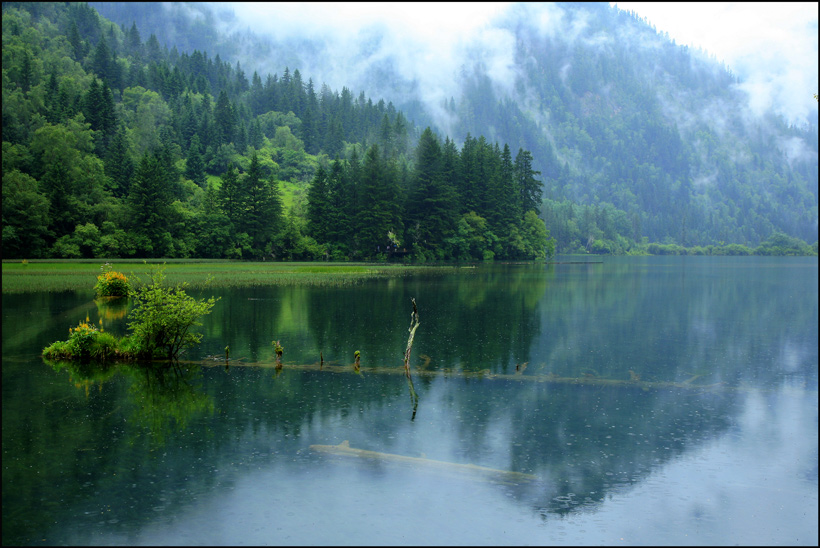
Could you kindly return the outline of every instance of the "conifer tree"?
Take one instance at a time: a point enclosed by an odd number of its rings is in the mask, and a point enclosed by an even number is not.
[[[350,179],[350,170],[346,168],[346,163],[339,159],[338,154],[332,165],[328,180],[327,237],[327,241],[342,250],[348,250],[350,243],[352,220],[350,214],[354,200],[352,193],[352,183]]]
[[[359,206],[355,213],[360,220],[358,233],[360,241],[360,247],[364,257],[370,257],[386,251],[386,246],[389,242],[388,237],[388,232],[401,233],[402,229],[401,223],[398,213],[398,190],[396,184],[394,171],[388,166],[386,161],[382,159],[378,145],[374,144],[367,152],[361,170],[361,188]]]
[[[128,153],[124,127],[120,127],[116,132],[108,148],[105,160],[105,173],[112,179],[114,196],[118,198],[123,198],[129,195],[131,179],[134,171],[134,164]]]
[[[239,184],[239,178],[235,166],[230,165],[227,170],[221,177],[221,184],[218,194],[218,199],[221,208],[230,221],[236,232],[243,212],[243,195],[242,190]]]
[[[186,162],[185,177],[191,180],[201,187],[205,187],[206,180],[205,169],[205,165],[200,151],[201,149],[198,135],[195,133],[191,140],[191,146],[189,147],[188,156]]]
[[[137,233],[147,238],[147,245],[141,250],[156,256],[164,256],[169,250],[169,236],[164,236],[168,231],[172,196],[167,183],[167,176],[164,172],[162,160],[155,154],[145,153],[135,171],[129,194],[129,203],[133,229]]]
[[[216,141],[214,145],[225,144],[233,141],[236,125],[236,119],[234,110],[228,97],[227,92],[223,89],[220,93],[219,97],[215,106],[213,115],[216,132]]]
[[[318,242],[326,242],[328,239],[328,229],[330,202],[328,187],[327,175],[324,168],[320,165],[311,183],[307,197],[308,201],[307,214],[307,220],[308,234]]]
[[[535,171],[532,166],[532,156],[530,151],[520,148],[516,157],[514,167],[514,176],[516,180],[516,185],[520,194],[520,208],[522,215],[528,211],[533,210],[537,213],[540,209],[542,194],[542,182],[535,177],[541,173],[539,171]]]
[[[251,155],[251,162],[247,173],[241,183],[243,198],[243,211],[240,220],[239,230],[248,234],[251,238],[253,255],[261,257],[269,245],[274,234],[279,228],[282,216],[282,206],[277,184],[273,178],[265,180],[262,175],[256,151]]]
[[[413,235],[415,242],[423,248],[435,251],[439,251],[444,239],[451,233],[454,227],[457,213],[456,194],[451,182],[444,177],[442,152],[439,143],[428,126],[421,135],[417,149],[414,185],[407,208],[409,220],[409,230]]]
[[[520,202],[520,197],[514,176],[514,168],[509,146],[505,143],[500,159],[495,189],[496,199],[493,210],[495,214],[490,217],[495,219],[494,226],[499,233],[511,225],[518,225],[522,217]]]

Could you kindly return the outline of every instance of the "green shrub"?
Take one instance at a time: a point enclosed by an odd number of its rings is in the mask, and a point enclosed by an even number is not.
[[[115,336],[109,333],[100,331],[92,338],[92,342],[89,349],[90,357],[103,361],[115,358],[119,353],[119,341]]]
[[[43,352],[43,357],[54,359],[66,358],[87,359],[92,357],[92,351],[97,345],[96,341],[101,332],[90,322],[88,316],[84,321],[80,322],[77,327],[69,328],[69,339],[66,341],[58,341],[45,348]],[[115,343],[116,349],[116,338]]]
[[[213,297],[208,300],[197,300],[187,295],[184,289],[187,284],[171,287],[164,286],[164,269],[157,268],[151,273],[151,284],[139,288],[134,295],[135,305],[129,316],[132,320],[128,325],[132,333],[121,339],[103,331],[101,319],[99,331],[90,321],[88,317],[76,327],[69,329],[69,340],[55,342],[44,349],[42,354],[46,359],[90,360],[103,361],[114,358],[144,358],[161,357],[176,360],[183,348],[199,343],[201,335],[191,331],[192,327],[200,325],[199,319],[209,313],[216,301]]]
[[[185,292],[186,283],[171,288],[164,285],[164,268],[155,268],[151,274],[151,283],[139,288],[134,295],[135,305],[128,316],[133,320],[127,326],[132,332],[134,347],[138,356],[146,357],[165,357],[169,359],[176,359],[183,348],[199,343],[202,335],[191,331],[192,327],[202,325],[199,321],[201,317],[208,314],[216,301],[213,297],[207,300],[202,299],[198,301]]]
[[[72,356],[68,341],[56,341],[43,350],[43,356],[46,358],[56,360],[56,359],[71,358]]]
[[[129,295],[131,288],[127,278],[123,273],[111,270],[111,264],[107,263],[101,266],[102,274],[98,276],[97,281],[94,288],[98,296],[111,297],[123,297]]]

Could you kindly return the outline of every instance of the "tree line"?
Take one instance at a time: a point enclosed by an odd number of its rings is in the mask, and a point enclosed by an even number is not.
[[[328,171],[320,166],[312,182],[308,196],[307,229],[312,238],[324,246],[329,257],[406,256],[417,262],[432,260],[542,259],[554,253],[554,241],[537,213],[541,200],[542,184],[532,166],[532,155],[520,148],[513,162],[509,146],[490,145],[483,136],[476,139],[468,135],[461,150],[447,137],[442,144],[429,127],[421,133],[416,150],[415,167],[411,172],[403,170],[393,157],[382,152],[378,145],[370,146],[361,162],[355,149],[350,160],[335,160]]]
[[[460,147],[451,138],[420,130],[389,102],[372,100],[343,87],[340,93],[286,68],[282,75],[246,76],[242,67],[195,49],[189,53],[162,46],[153,34],[144,41],[136,25],[113,25],[85,3],[3,3],[3,250],[5,258],[82,257],[165,257],[313,259],[366,259],[380,257],[411,260],[539,258],[553,252],[612,253],[650,252],[646,236],[665,245],[692,245],[705,241],[748,242],[772,229],[764,214],[744,215],[739,201],[751,199],[743,186],[724,189],[738,194],[710,213],[696,206],[677,135],[647,122],[648,140],[627,139],[594,130],[595,117],[577,138],[594,149],[646,142],[676,158],[677,168],[665,171],[649,163],[628,164],[627,148],[620,149],[618,163],[593,153],[593,164],[615,166],[618,178],[583,174],[556,159],[569,151],[538,142],[539,158],[532,157],[525,140],[514,157],[509,147],[457,127],[464,140]],[[805,201],[797,188],[770,173],[773,188],[796,204]],[[576,126],[557,96],[563,89],[556,85],[552,97],[555,119],[567,115],[566,132]],[[527,124],[507,103],[498,106],[505,124]],[[795,223],[809,222],[812,210],[797,207]],[[626,190],[618,182],[624,177],[638,185]],[[466,106],[449,101],[450,110]],[[704,222],[721,229],[704,230]]]
[[[333,255],[366,259],[380,254],[374,237],[328,251],[321,229],[307,223],[306,191],[317,172],[330,172],[338,162],[365,194],[379,185],[400,185],[407,192],[415,178],[414,152],[418,132],[392,104],[354,95],[346,88],[337,93],[324,84],[316,94],[312,80],[303,81],[298,70],[247,79],[239,63],[234,66],[198,51],[188,54],[161,47],[154,34],[144,43],[136,26],[118,26],[103,19],[86,4],[7,3],[3,7],[3,248],[5,257],[137,257],[141,256],[311,259]],[[396,238],[404,239],[403,197],[411,194],[382,193],[371,209],[365,201],[355,202],[358,220],[383,215],[385,197],[391,197]],[[426,208],[413,209],[412,220],[418,220]],[[427,184],[438,185],[439,176],[431,173]],[[377,150],[378,161],[372,161],[370,151]],[[346,159],[331,163],[330,155]],[[358,149],[364,157],[359,167]]]

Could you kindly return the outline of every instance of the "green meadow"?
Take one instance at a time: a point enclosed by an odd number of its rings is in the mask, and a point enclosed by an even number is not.
[[[416,272],[451,271],[453,267],[441,266],[416,266],[358,263],[319,264],[312,263],[252,262],[221,260],[170,260],[117,259],[108,261],[114,269],[123,273],[134,283],[147,279],[151,265],[166,265],[166,283],[173,284],[188,282],[191,288],[264,286],[269,285],[346,285],[356,283],[366,279],[405,275]],[[2,293],[14,293],[92,289],[105,259],[89,259],[85,260],[32,260],[25,263],[18,261],[2,262]]]

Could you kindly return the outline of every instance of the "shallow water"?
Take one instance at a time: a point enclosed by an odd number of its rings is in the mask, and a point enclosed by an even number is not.
[[[53,367],[39,358],[39,351],[87,315],[118,334],[126,331],[122,310],[94,304],[92,291],[3,296],[3,544],[772,544],[818,544],[817,418],[818,274],[816,258],[605,257],[603,264],[493,265],[435,275],[373,281],[345,288],[258,288],[211,291],[222,298],[202,326],[203,344],[187,353],[179,369]],[[389,454],[530,474],[538,479],[525,481],[422,461],[395,462]],[[412,389],[401,368],[414,297],[421,317],[412,352]],[[351,447],[389,455],[377,460],[312,452],[310,445],[336,445],[348,440]],[[272,339],[284,345],[283,370],[273,368]],[[361,351],[361,369],[355,373],[352,353]],[[225,369],[224,346],[230,345],[230,366]]]

